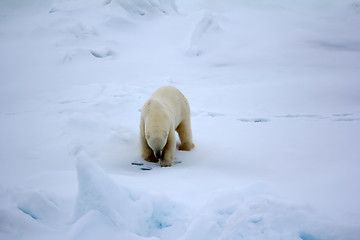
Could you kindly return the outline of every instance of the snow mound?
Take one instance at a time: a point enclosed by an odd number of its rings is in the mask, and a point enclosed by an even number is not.
[[[19,239],[29,236],[27,235],[35,236],[42,235],[43,237],[50,236],[55,239],[53,236],[55,229],[63,227],[64,216],[58,206],[57,200],[50,195],[52,194],[35,189],[28,189],[28,190],[18,188],[14,189],[0,189],[0,239]]]
[[[175,0],[107,0],[105,4],[109,4],[114,3],[119,5],[129,13],[129,14],[137,16],[155,15],[158,14],[169,14],[175,12],[177,12],[177,7],[175,3]]]
[[[192,34],[191,39],[190,46],[188,51],[190,56],[198,56],[202,55],[204,51],[208,48],[214,48],[216,45],[215,41],[216,37],[216,33],[221,29],[218,23],[216,18],[211,12],[207,11],[206,11],[201,19],[196,26],[195,29]]]
[[[119,36],[124,37],[129,29],[135,28],[146,20],[153,20],[165,16],[172,15],[177,13],[177,7],[174,0],[100,0],[90,1],[79,0],[77,1],[62,1],[53,3],[49,8],[47,14],[42,17],[48,21],[39,21],[36,25],[34,32],[43,34],[44,30],[58,37],[54,43],[57,47],[59,52],[66,52],[62,58],[62,62],[67,64],[77,59],[82,59],[103,60],[108,59],[112,60],[121,55],[119,51],[123,54],[124,49],[118,46],[126,45],[126,42],[119,45]]]
[[[343,227],[338,225],[334,225],[320,216],[317,216],[314,210],[309,207],[292,205],[270,196],[263,195],[247,196],[246,191],[233,189],[215,192],[199,213],[191,222],[186,233],[181,239],[183,240],[198,239],[210,240],[245,239],[262,239],[266,240],[277,239],[309,240],[332,239],[341,239],[345,236],[346,239],[356,239],[360,231],[355,227]],[[251,188],[257,188],[256,185]]]
[[[324,239],[339,239],[344,236],[348,239],[356,239],[359,233],[357,226],[348,226],[344,227],[318,215],[312,207],[295,205],[280,200],[270,195],[263,195],[266,191],[257,185],[252,186],[247,189],[241,189],[231,188],[214,192],[203,206],[190,218],[189,212],[179,204],[163,196],[152,196],[147,193],[134,191],[117,183],[99,167],[91,161],[85,152],[80,152],[78,156],[77,169],[79,187],[74,216],[74,222],[71,233],[72,237],[78,239],[84,239],[100,232],[130,234],[132,238],[147,237],[156,237],[161,239],[178,238],[183,240],[198,239],[210,240],[227,239],[289,239],[300,240],[313,239],[317,240]],[[260,188],[262,195],[256,192]]]
[[[89,236],[88,231],[86,235],[82,229],[105,228],[109,228],[115,231],[120,231],[129,233],[134,233],[139,236],[147,237],[169,235],[179,234],[184,231],[183,210],[181,206],[169,200],[165,197],[157,197],[149,196],[145,194],[137,193],[117,184],[99,167],[91,161],[86,153],[82,151],[78,154],[77,171],[79,187],[77,199],[73,218],[74,222],[72,234],[76,238],[80,235]]]
[[[59,2],[52,4],[48,13],[52,14],[64,11],[68,13],[81,10],[82,11],[86,11],[92,8],[97,8],[99,12],[104,12],[111,13],[110,9],[114,9],[119,10],[118,7],[122,9],[119,13],[124,14],[135,17],[140,16],[142,17],[147,16],[166,15],[171,14],[177,12],[177,8],[175,0],[99,0],[91,2],[85,1],[67,1]],[[99,10],[99,7],[103,7]]]

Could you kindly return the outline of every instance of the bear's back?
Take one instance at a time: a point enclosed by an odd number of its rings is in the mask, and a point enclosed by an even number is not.
[[[165,106],[169,109],[170,112],[174,115],[176,119],[175,121],[178,125],[181,122],[184,116],[190,116],[190,108],[187,100],[183,94],[176,88],[171,86],[163,86],[156,90],[153,94],[149,100],[157,102]]]

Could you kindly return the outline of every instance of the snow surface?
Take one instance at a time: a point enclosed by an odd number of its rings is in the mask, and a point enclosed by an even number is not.
[[[49,1],[1,0],[0,8],[0,239],[288,239],[304,240],[357,239],[360,234],[360,80],[360,2],[356,0],[313,0],[295,1],[273,0],[193,0],[55,0]],[[138,146],[140,109],[154,90],[163,85],[173,85],[180,89],[190,101],[195,149],[189,152],[176,152],[176,164],[168,169],[141,159]],[[143,172],[133,161],[153,170]]]

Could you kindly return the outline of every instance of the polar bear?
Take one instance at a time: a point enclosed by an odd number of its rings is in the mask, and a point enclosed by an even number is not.
[[[140,141],[141,155],[146,161],[155,162],[159,161],[161,167],[165,167],[172,166],[174,158],[174,154],[176,149],[176,138],[175,131],[177,131],[181,142],[179,149],[180,150],[190,151],[194,146],[192,139],[192,135],[190,117],[190,108],[187,100],[183,94],[176,88],[171,86],[165,86],[156,90],[150,98],[144,105],[141,112],[140,129]]]

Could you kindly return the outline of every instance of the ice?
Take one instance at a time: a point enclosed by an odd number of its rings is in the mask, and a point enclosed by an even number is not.
[[[127,199],[130,198],[129,193],[121,191],[116,186],[106,175],[102,170],[89,162],[88,158],[84,152],[80,152],[78,157],[77,168],[77,173],[79,185],[79,190],[74,215],[74,222],[78,221],[83,215],[87,214],[91,210],[99,212],[109,219],[114,225],[124,225],[124,223],[121,216],[127,217],[124,213],[125,209],[132,208],[131,203],[132,202]],[[120,205],[116,203],[122,203]]]
[[[152,0],[55,0],[47,1],[3,0],[0,7],[0,239],[285,239],[308,240],[357,239],[360,234],[360,199],[359,176],[360,109],[359,0],[272,1]],[[158,164],[144,161],[139,154],[139,120],[142,106],[155,90],[162,85],[172,85],[182,91],[190,103],[193,136],[196,147],[190,152],[176,151],[174,166],[162,169]]]
[[[79,185],[77,199],[73,219],[76,229],[87,229],[94,225],[98,215],[101,214],[101,222],[110,222],[114,229],[135,233],[140,236],[144,236],[148,237],[155,236],[173,236],[176,231],[179,235],[184,229],[184,224],[182,221],[184,217],[183,208],[176,203],[162,196],[154,196],[138,193],[115,183],[103,170],[90,160],[88,155],[83,151],[78,154],[77,167],[77,173]],[[107,225],[102,223],[101,225]]]
[[[63,227],[64,215],[59,209],[56,197],[52,196],[52,194],[34,189],[0,189],[0,217],[1,215],[0,224],[0,238],[3,239],[11,238],[16,239],[26,238],[31,239],[37,239],[35,238],[45,239],[49,237],[55,239],[62,239],[53,234],[57,232],[55,229],[60,229]]]
[[[354,228],[344,228],[332,225],[325,219],[317,215],[315,211],[307,206],[301,206],[291,205],[267,195],[256,195],[250,196],[246,195],[246,191],[232,189],[227,191],[223,190],[214,194],[209,200],[197,216],[192,221],[187,232],[181,239],[295,239],[338,239],[345,235],[347,239],[357,239],[358,229]]]

